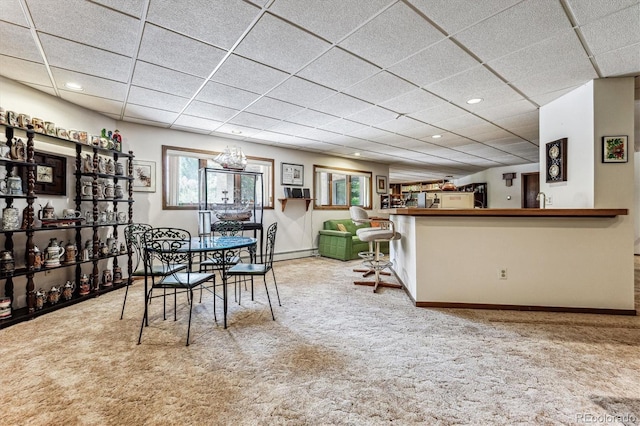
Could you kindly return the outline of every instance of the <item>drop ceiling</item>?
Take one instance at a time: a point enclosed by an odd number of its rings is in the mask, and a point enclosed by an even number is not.
[[[250,0],[193,0],[178,2],[158,0],[0,0],[0,75],[4,76],[118,120],[226,137],[231,139],[354,158],[356,151],[362,159],[390,164],[390,182],[405,182],[471,174],[487,168],[538,162],[538,108],[595,78],[640,75],[640,0]],[[85,89],[79,93],[65,87],[65,82],[79,83]],[[471,98],[482,98],[479,104],[467,104]]]

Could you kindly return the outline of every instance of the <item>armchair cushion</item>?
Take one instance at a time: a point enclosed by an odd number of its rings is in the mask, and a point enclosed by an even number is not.
[[[337,219],[325,221],[323,225],[324,229],[319,231],[319,254],[322,256],[333,258],[345,261],[359,258],[358,252],[368,251],[369,247],[367,242],[362,241],[356,236],[357,229],[368,228],[372,225],[366,223],[356,226],[350,218],[348,219]],[[388,254],[388,243],[385,242],[381,244],[381,251]],[[347,231],[340,231],[338,225],[342,225]]]

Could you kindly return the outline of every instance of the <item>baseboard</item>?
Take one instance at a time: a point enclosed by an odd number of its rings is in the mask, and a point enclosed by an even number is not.
[[[506,310],[527,311],[556,312],[596,314],[637,316],[636,310],[597,308],[585,308],[571,307],[549,306],[521,305],[491,304],[469,303],[433,302],[414,302],[415,307],[428,308],[441,308],[464,309]]]

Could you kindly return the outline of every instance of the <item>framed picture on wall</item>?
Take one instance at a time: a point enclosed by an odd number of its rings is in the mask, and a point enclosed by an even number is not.
[[[133,160],[133,177],[134,179],[132,183],[133,191],[138,192],[156,192],[156,167],[155,162],[142,160]]]
[[[626,163],[628,160],[628,139],[626,135],[624,136],[603,136],[603,148],[602,163]]]
[[[304,182],[304,166],[297,164],[281,163],[281,184],[284,185],[303,186]]]
[[[376,193],[379,194],[386,194],[388,190],[387,187],[387,176],[377,175],[376,178]]]

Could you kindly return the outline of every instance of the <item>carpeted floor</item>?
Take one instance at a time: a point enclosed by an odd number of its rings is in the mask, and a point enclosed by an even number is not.
[[[123,289],[0,331],[0,388],[0,425],[258,425],[399,424],[404,425],[575,424],[640,424],[640,317],[530,312],[431,309],[414,308],[403,290],[383,289],[377,294],[350,282],[359,275],[350,270],[359,262],[342,262],[318,257],[275,263],[283,307],[274,306],[276,321],[271,320],[263,287],[257,286],[256,301],[251,303],[248,291],[243,294],[243,306],[230,302],[229,329],[213,322],[211,297],[194,307],[191,346],[185,348],[186,322],[184,303],[179,305],[178,322],[162,320],[159,300],[153,300],[151,325],[145,330],[141,346],[136,344],[142,312],[142,285],[133,285],[124,320],[119,320]],[[636,258],[636,309],[640,309],[640,258]]]

